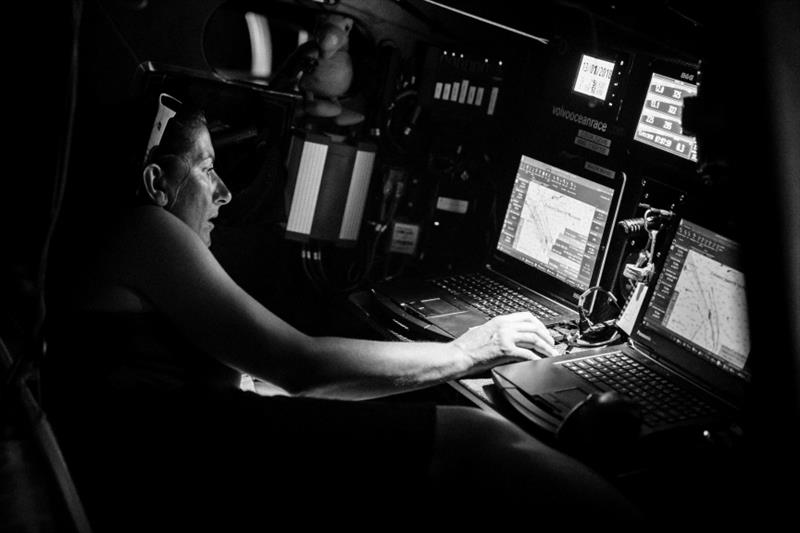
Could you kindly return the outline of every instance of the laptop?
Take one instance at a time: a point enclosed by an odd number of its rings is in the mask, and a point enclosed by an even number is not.
[[[514,181],[495,248],[487,264],[473,271],[423,278],[400,278],[376,284],[371,290],[377,309],[387,311],[391,319],[405,328],[414,329],[412,336],[442,340],[454,338],[497,315],[524,310],[530,311],[552,329],[564,325],[575,328],[578,318],[578,301],[582,293],[597,283],[603,273],[625,183],[625,174],[603,169],[602,173],[588,170],[594,166],[589,163],[579,170],[561,168],[524,154],[519,159]]]
[[[491,370],[493,380],[505,398],[530,420],[547,432],[554,433],[573,407],[591,393],[613,390],[638,401],[643,413],[642,436],[683,428],[724,426],[736,421],[750,377],[750,343],[744,277],[741,266],[739,245],[733,240],[684,218],[675,224],[661,268],[641,300],[642,306],[634,322],[628,342],[600,349],[587,350],[558,357],[499,366]]]

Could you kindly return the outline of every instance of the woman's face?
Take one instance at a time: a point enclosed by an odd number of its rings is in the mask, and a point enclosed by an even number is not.
[[[174,176],[174,200],[168,210],[182,220],[199,235],[208,247],[211,242],[210,234],[214,227],[212,221],[218,214],[219,207],[230,202],[231,193],[214,170],[215,154],[211,141],[210,135],[206,127],[202,127],[197,130],[197,134],[192,148],[186,156],[186,161],[188,165],[188,175]]]

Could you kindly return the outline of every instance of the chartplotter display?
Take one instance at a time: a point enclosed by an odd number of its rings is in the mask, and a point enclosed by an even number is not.
[[[682,124],[683,103],[685,98],[696,96],[698,89],[697,85],[690,82],[653,72],[634,135],[635,140],[684,159],[697,162],[697,149],[695,137],[684,134]]]
[[[524,155],[520,161],[497,248],[502,252],[557,278],[573,287],[583,290],[589,287],[600,253],[601,244],[608,225],[613,216],[610,212],[614,194],[614,189]]]
[[[682,220],[667,254],[662,272],[655,287],[651,302],[644,317],[644,325],[665,336],[689,351],[728,372],[745,376],[748,372],[746,365],[750,350],[750,345],[745,278],[742,270],[740,246],[734,241],[689,221]]]

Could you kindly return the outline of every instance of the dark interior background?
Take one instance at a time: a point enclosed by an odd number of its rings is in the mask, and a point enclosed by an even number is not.
[[[270,84],[247,75],[249,47],[239,13],[250,9],[265,14],[274,23],[275,63],[292,52],[289,35],[299,26],[310,27],[320,8],[340,10],[356,20],[350,43],[356,74],[348,100],[367,115],[359,134],[368,135],[370,128],[385,127],[389,118],[404,124],[413,112],[399,99],[389,115],[389,103],[405,89],[397,81],[420,83],[425,48],[430,46],[504,60],[504,97],[499,105],[497,120],[478,128],[466,128],[463,120],[447,120],[424,108],[411,137],[401,139],[387,127],[379,172],[399,165],[419,179],[409,193],[418,203],[405,206],[407,216],[424,218],[426,198],[454,163],[471,172],[474,198],[484,198],[470,224],[423,234],[426,257],[392,259],[383,272],[404,268],[450,268],[480,261],[490,252],[500,203],[510,184],[508,171],[518,142],[544,139],[547,133],[536,130],[539,106],[546,101],[550,68],[574,50],[615,48],[640,57],[702,64],[704,93],[697,116],[698,131],[707,140],[700,157],[725,163],[696,174],[662,167],[663,175],[675,177],[652,187],[668,201],[672,186],[689,193],[685,210],[739,236],[745,248],[753,346],[764,366],[755,367],[749,450],[741,487],[742,501],[763,500],[777,513],[788,496],[771,485],[773,474],[791,475],[797,465],[800,367],[798,212],[798,92],[798,4],[782,1],[737,3],[737,7],[685,1],[539,2],[482,1],[441,2],[549,40],[549,46],[420,0],[396,1],[343,0],[326,7],[312,1],[94,0],[80,3],[80,14],[68,3],[14,6],[7,16],[22,28],[6,49],[11,60],[6,76],[7,135],[12,141],[4,184],[0,334],[11,346],[26,350],[43,308],[40,285],[68,283],[72,272],[58,267],[60,258],[79,252],[80,237],[99,224],[128,192],[131,176],[120,162],[135,158],[143,121],[136,69],[145,61],[175,66],[202,74],[209,84]],[[300,244],[283,238],[285,167],[288,125],[295,104],[279,95],[257,97],[260,121],[234,90],[212,118],[218,135],[256,124],[260,136],[219,149],[222,173],[235,195],[216,231],[212,249],[234,278],[253,295],[300,328],[314,334],[370,334],[337,309],[345,295],[342,291],[319,291],[302,271]],[[323,246],[332,279],[339,279],[370,250]],[[654,174],[655,158],[632,168],[644,174]],[[379,188],[371,194],[366,217],[375,217]],[[48,250],[47,270],[41,270],[42,250]],[[630,151],[620,148],[619,159],[625,160]],[[450,159],[459,145],[464,156]]]

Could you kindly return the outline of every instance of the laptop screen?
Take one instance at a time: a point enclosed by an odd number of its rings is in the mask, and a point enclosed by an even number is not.
[[[642,326],[657,333],[681,348],[729,374],[748,379],[747,361],[750,350],[749,328],[744,276],[740,262],[740,247],[736,242],[685,219],[680,222],[670,246],[651,298],[642,318]]]
[[[614,217],[609,215],[614,197],[614,189],[535,159],[523,154],[519,164],[497,245],[497,250],[563,282],[581,291],[587,289],[592,282],[607,226]]]

